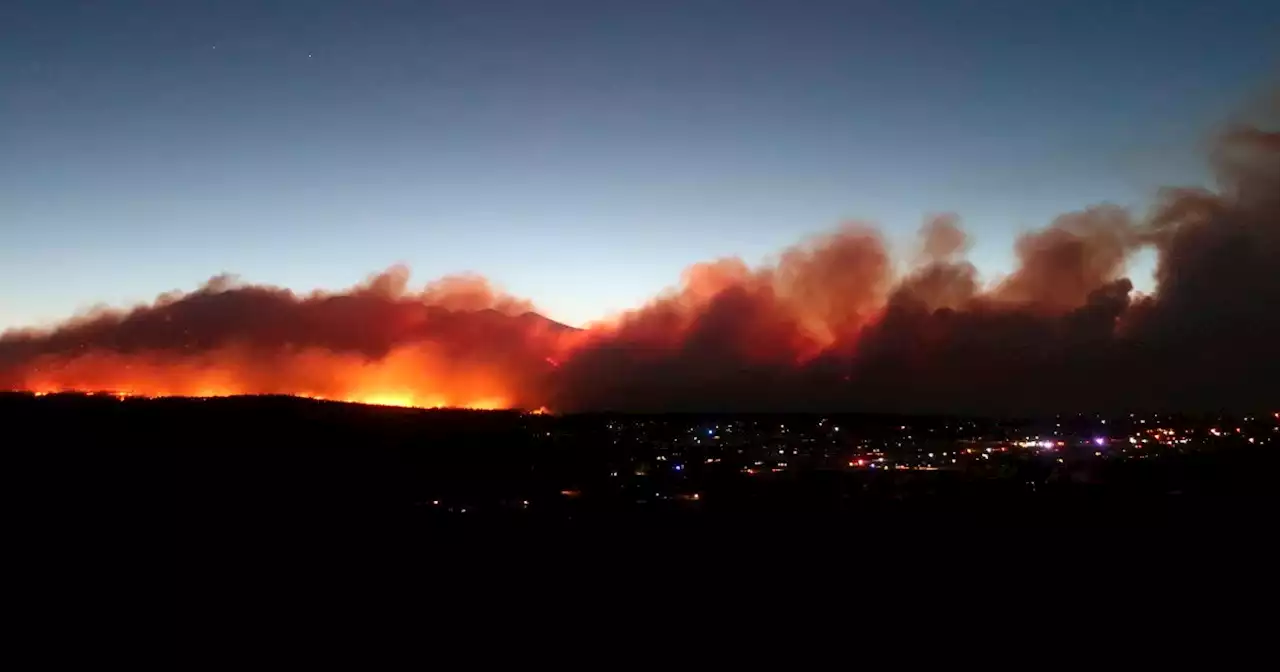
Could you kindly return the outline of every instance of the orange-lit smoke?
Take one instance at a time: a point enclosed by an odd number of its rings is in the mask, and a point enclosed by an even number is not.
[[[450,277],[414,291],[403,268],[394,268],[344,292],[303,295],[218,277],[191,294],[162,296],[150,306],[83,315],[49,331],[10,332],[0,337],[0,387],[46,391],[69,389],[148,395],[288,394],[396,405],[573,410],[870,410],[1022,413],[1145,407],[1179,409],[1268,406],[1280,403],[1280,358],[1274,353],[1280,330],[1280,134],[1249,127],[1228,132],[1216,160],[1222,183],[1218,190],[1171,190],[1146,218],[1106,205],[1064,215],[1016,241],[1017,269],[997,282],[985,283],[965,256],[969,242],[954,216],[927,220],[912,264],[898,266],[876,230],[852,224],[782,252],[775,261],[755,269],[734,258],[693,265],[677,285],[640,308],[577,331],[532,313],[532,304],[500,293],[478,276]],[[1128,258],[1144,246],[1158,253],[1156,293],[1136,296],[1125,274]]]
[[[501,371],[475,366],[456,368],[426,346],[405,346],[372,361],[357,355],[335,353],[321,349],[277,353],[268,360],[242,348],[231,347],[181,356],[160,352],[129,354],[95,351],[72,357],[46,356],[35,361],[20,386],[41,394],[69,390],[149,397],[171,396],[214,397],[247,394],[280,394],[381,405],[433,408],[442,407],[497,409],[513,407],[516,401]]]
[[[136,396],[222,396],[246,394],[282,394],[383,405],[491,409],[520,406],[536,401],[528,397],[565,328],[530,313],[530,305],[492,290],[484,279],[469,275],[445,278],[416,293],[408,288],[408,273],[395,267],[346,292],[299,297],[284,289],[239,285],[230,277],[217,277],[192,294],[163,296],[151,305],[120,312],[109,311],[80,317],[48,332],[10,333],[0,344],[6,386],[44,393],[70,390]]]

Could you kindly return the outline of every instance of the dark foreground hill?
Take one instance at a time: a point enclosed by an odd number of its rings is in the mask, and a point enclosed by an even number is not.
[[[30,396],[0,395],[0,424],[4,426],[5,456],[28,524],[40,528],[42,516],[87,524],[107,520],[122,530],[159,529],[164,534],[231,539],[381,530],[410,538],[423,530],[464,529],[494,525],[515,530],[551,525],[608,530],[657,522],[663,526],[744,527],[758,535],[805,529],[893,529],[901,525],[930,525],[949,530],[1056,525],[1139,527],[1212,521],[1216,526],[1268,513],[1276,490],[1270,485],[1278,462],[1275,450],[1223,451],[1110,467],[1082,484],[1063,480],[1034,464],[1015,465],[998,473],[914,472],[885,479],[795,460],[785,474],[745,477],[740,470],[691,469],[665,480],[645,448],[603,431],[606,418],[557,418],[508,412],[428,411],[319,402],[283,397],[148,400],[74,395]],[[862,432],[872,433],[881,420],[868,419]],[[632,470],[656,472],[630,479]]]
[[[541,585],[567,574],[595,585],[630,586],[661,573],[715,577],[755,587],[809,579],[798,573],[779,578],[775,567],[804,565],[820,583],[902,561],[934,567],[1008,567],[1011,557],[1031,563],[1044,543],[1110,567],[1121,547],[1147,549],[1158,539],[1161,557],[1178,559],[1153,571],[1184,567],[1190,551],[1232,556],[1231,545],[1263,543],[1275,509],[1275,450],[1227,451],[1117,468],[1088,483],[1061,482],[1033,465],[986,476],[944,471],[880,475],[816,467],[766,474],[668,469],[665,479],[650,459],[609,438],[616,419],[597,417],[556,418],[507,412],[425,411],[274,398],[119,400],[108,397],[0,395],[4,467],[13,509],[6,540],[21,569],[11,571],[38,592],[34,603],[50,605],[107,589],[107,606],[134,599],[138,585],[161,586],[161,604],[189,601],[191,589],[242,619],[245,605],[286,580],[310,600],[328,600],[332,588],[413,575],[434,593],[468,596],[516,576],[526,585]],[[848,420],[873,432],[885,419]],[[622,465],[640,465],[629,480]]]

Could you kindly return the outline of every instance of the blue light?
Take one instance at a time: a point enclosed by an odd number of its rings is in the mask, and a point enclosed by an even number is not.
[[[713,435],[714,430],[712,429],[708,429],[707,431],[707,435],[709,436]]]
[[[683,469],[683,465],[679,464],[677,464],[672,467],[676,471],[682,471]]]

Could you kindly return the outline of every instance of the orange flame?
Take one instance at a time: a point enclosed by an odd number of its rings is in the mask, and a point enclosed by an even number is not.
[[[252,394],[280,394],[317,399],[387,406],[430,408],[504,409],[514,407],[514,394],[500,372],[479,367],[449,367],[429,351],[416,347],[397,350],[380,359],[370,361],[316,349],[277,357],[266,363],[243,350],[223,349],[192,356],[176,357],[162,353],[135,355],[97,352],[68,359],[45,358],[26,373],[19,387],[41,395],[58,392],[105,392],[120,397],[221,397]]]

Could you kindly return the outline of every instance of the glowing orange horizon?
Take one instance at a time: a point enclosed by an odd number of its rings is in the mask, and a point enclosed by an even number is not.
[[[192,355],[161,353],[122,354],[96,351],[70,358],[46,358],[30,368],[13,389],[41,395],[56,393],[106,394],[119,397],[152,398],[176,397],[205,398],[257,395],[277,395],[380,406],[431,409],[452,408],[482,410],[521,409],[517,382],[501,367],[450,361],[440,354],[420,345],[395,350],[380,359],[372,360],[317,349],[274,355],[265,360],[249,351],[228,348]]]
[[[80,394],[88,396],[109,396],[120,400],[133,399],[160,399],[165,398],[184,399],[202,399],[225,398],[240,396],[284,396],[296,398],[373,406],[421,409],[499,410],[521,410],[500,398],[477,399],[459,403],[444,402],[440,398],[420,399],[409,395],[401,396],[381,394],[350,397],[329,397],[317,395],[292,393],[262,393],[223,391],[204,391],[193,394],[153,394],[141,393],[130,390],[58,388],[43,388],[39,389],[12,389],[7,392],[32,394],[37,397],[61,394]],[[552,412],[544,406],[525,411],[533,415],[544,415]]]

